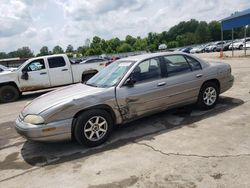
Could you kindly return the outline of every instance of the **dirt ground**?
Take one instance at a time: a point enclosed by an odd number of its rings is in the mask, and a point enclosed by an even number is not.
[[[170,110],[142,119],[126,125],[117,127],[108,143],[98,147],[90,149],[79,145],[75,142],[45,143],[40,143],[28,141],[18,135],[13,127],[15,119],[26,103],[45,92],[28,93],[17,102],[6,104],[0,104],[0,187],[76,187],[103,188],[126,187],[145,187],[154,188],[163,187],[176,188],[217,187],[221,188],[250,187],[250,62],[250,58],[226,58],[220,60],[231,64],[235,82],[233,88],[222,94],[219,103],[215,109],[207,111],[200,111],[194,106],[187,106],[182,108]],[[208,54],[198,55],[208,60],[219,61],[218,54]]]

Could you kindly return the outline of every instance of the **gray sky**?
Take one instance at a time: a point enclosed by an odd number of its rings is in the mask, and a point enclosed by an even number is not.
[[[124,38],[128,34],[134,36],[145,36],[149,32],[161,32],[167,29],[181,21],[186,21],[192,18],[205,21],[218,20],[228,16],[235,11],[239,11],[250,8],[250,0],[189,0],[185,1],[181,0],[46,0],[0,0],[0,51],[9,52],[23,46],[28,46],[37,53],[42,46],[46,45],[51,49],[56,45],[60,45],[65,49],[69,43],[76,47],[83,45],[86,38],[91,38],[96,35],[106,39],[114,37]]]

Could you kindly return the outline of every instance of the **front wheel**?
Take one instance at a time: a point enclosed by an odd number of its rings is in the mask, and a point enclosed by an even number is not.
[[[217,84],[216,84],[212,82],[207,82],[201,87],[198,99],[198,106],[203,110],[208,110],[213,108],[216,104],[218,100],[219,94],[219,90]]]
[[[113,123],[112,119],[110,115],[107,111],[103,110],[96,109],[94,110],[89,110],[79,115],[76,121],[75,129],[74,130],[74,134],[75,138],[80,144],[85,145],[92,147],[97,146],[103,143],[107,140],[111,133],[113,128]]]
[[[20,97],[20,93],[17,88],[11,85],[7,85],[0,87],[0,102],[3,103],[11,102],[15,101]]]

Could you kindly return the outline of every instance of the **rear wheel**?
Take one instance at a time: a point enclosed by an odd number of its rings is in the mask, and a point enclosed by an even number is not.
[[[243,50],[243,45],[240,45],[239,48],[241,50]]]
[[[4,103],[16,101],[20,96],[20,93],[17,88],[11,85],[6,85],[1,87],[0,88],[0,102]]]
[[[201,87],[198,99],[198,105],[202,110],[206,110],[211,109],[215,106],[218,100],[219,95],[219,91],[218,86],[216,83],[212,82],[207,82]]]
[[[96,74],[94,73],[89,73],[91,74],[86,74],[82,76],[82,82],[85,83]]]
[[[76,124],[74,130],[74,134],[75,138],[78,142],[78,143],[92,147],[97,146],[105,142],[109,137],[112,131],[113,127],[113,122],[111,117],[109,113],[104,110],[94,109],[96,110],[89,110],[79,115],[76,121]]]

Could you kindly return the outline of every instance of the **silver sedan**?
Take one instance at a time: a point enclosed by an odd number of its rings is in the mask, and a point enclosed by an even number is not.
[[[114,125],[121,124],[158,112],[171,108],[185,105],[193,103],[197,104],[199,108],[207,110],[212,108],[216,105],[219,95],[232,87],[234,78],[231,74],[231,69],[230,65],[223,63],[208,63],[194,56],[181,53],[163,53],[156,53],[130,57],[116,61],[105,68],[89,80],[85,84],[81,83],[56,90],[41,96],[34,100],[23,109],[16,121],[16,131],[28,139],[42,141],[56,141],[74,138],[81,144],[92,146],[96,146],[106,141],[110,135]]]

